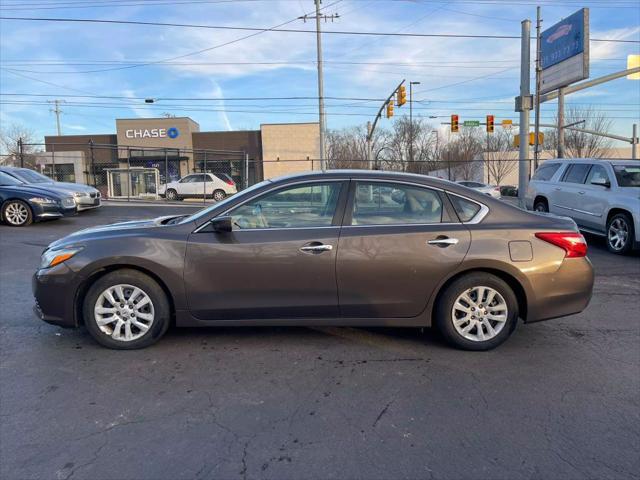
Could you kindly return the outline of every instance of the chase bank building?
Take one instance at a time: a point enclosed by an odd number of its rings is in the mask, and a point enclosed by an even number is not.
[[[105,181],[107,172],[114,169],[156,168],[160,173],[161,181],[174,180],[191,173],[205,171],[226,173],[233,176],[239,186],[249,185],[274,176],[319,168],[319,123],[300,123],[262,124],[258,130],[202,132],[198,123],[189,117],[115,119],[116,134],[101,134],[45,136],[46,152],[38,156],[37,162],[46,173],[55,173],[56,179],[96,185],[99,189]]]

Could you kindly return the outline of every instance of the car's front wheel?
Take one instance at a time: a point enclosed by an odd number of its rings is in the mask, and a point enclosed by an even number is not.
[[[439,298],[435,313],[435,323],[440,332],[449,343],[459,348],[467,350],[488,350],[496,347],[506,340],[516,327],[518,316],[518,301],[513,291],[501,278],[488,273],[478,272],[462,276],[451,283]]]
[[[607,223],[607,246],[609,251],[618,254],[628,253],[632,248],[635,235],[633,224],[630,216],[625,213],[619,213],[612,216]]]
[[[83,303],[83,314],[86,327],[95,340],[104,346],[115,349],[136,349],[146,347],[154,343],[164,335],[170,323],[170,308],[165,292],[152,278],[138,271],[126,269],[109,273],[98,279],[89,289]]]
[[[30,225],[33,221],[33,215],[30,207],[26,202],[19,200],[9,200],[2,206],[2,217],[7,224],[18,227]]]

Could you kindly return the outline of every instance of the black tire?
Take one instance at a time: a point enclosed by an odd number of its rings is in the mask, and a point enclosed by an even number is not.
[[[224,200],[226,198],[226,194],[223,190],[219,189],[218,189],[213,192],[213,199],[217,202]]]
[[[509,285],[497,276],[483,272],[474,272],[463,276],[453,281],[439,297],[435,310],[434,324],[448,343],[460,349],[475,351],[481,351],[493,349],[502,343],[509,337],[516,327],[519,315],[517,298]],[[452,311],[455,303],[459,296],[475,287],[488,287],[496,291],[505,301],[507,308],[507,318],[501,330],[490,339],[482,341],[471,340],[464,337],[457,330],[454,325],[454,315]]]
[[[2,207],[2,218],[6,224],[16,227],[21,227],[30,225],[33,221],[33,213],[29,204],[21,200],[13,199],[5,202]],[[17,211],[22,212],[22,215],[18,216]]]
[[[534,211],[541,212],[549,212],[549,208],[548,203],[545,199],[539,199],[535,201],[534,206]]]
[[[91,335],[99,344],[112,349],[125,350],[145,348],[158,341],[166,332],[169,326],[171,313],[167,295],[157,282],[148,276],[138,271],[129,269],[124,269],[111,272],[101,277],[90,286],[83,303],[83,312],[84,324]],[[101,294],[108,288],[120,284],[124,284],[139,288],[149,296],[153,306],[153,320],[148,330],[139,338],[127,341],[114,339],[108,334],[102,331],[96,322],[94,308]]]
[[[175,201],[180,200],[180,197],[178,195],[176,190],[174,189],[168,189],[166,192],[166,199],[171,201]]]
[[[635,237],[634,225],[631,216],[625,213],[619,213],[612,216],[607,222],[606,237],[607,247],[610,252],[617,254],[627,254],[632,250]],[[624,240],[620,242],[614,240],[615,230],[623,231],[625,235]]]

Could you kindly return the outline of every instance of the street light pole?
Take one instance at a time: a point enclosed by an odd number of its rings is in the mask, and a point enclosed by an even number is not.
[[[412,90],[413,85],[419,85],[420,82],[413,81],[409,83],[409,93],[410,115],[410,142],[409,149],[410,165],[414,166],[413,165],[413,157],[414,135],[414,131],[413,120],[412,109],[413,111],[412,105],[413,101]]]
[[[317,57],[318,92],[319,102],[319,138],[320,158],[321,170],[326,171],[325,156],[325,149],[324,145],[325,135],[325,117],[323,91],[323,76],[322,53],[321,34],[320,27],[321,23],[320,8],[320,0],[315,0],[315,5],[316,13],[315,17],[316,23]]]

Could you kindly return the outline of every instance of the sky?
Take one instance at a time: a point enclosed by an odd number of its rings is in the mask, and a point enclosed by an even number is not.
[[[115,118],[157,117],[165,113],[193,118],[204,131],[257,129],[264,123],[312,122],[318,119],[315,33],[234,30],[98,23],[0,20],[0,122],[4,128],[15,123],[33,130],[38,138],[56,133],[56,122],[50,101],[60,99],[62,134],[115,133]],[[484,120],[486,114],[494,114],[498,125],[503,119],[517,120],[513,99],[519,92],[520,40],[514,39],[343,35],[324,33],[322,39],[327,126],[332,129],[361,125],[373,119],[382,102],[402,80],[421,83],[413,87],[414,115],[440,128],[453,112],[463,120]],[[321,13],[340,17],[322,24],[322,30],[433,34],[473,34],[519,36],[522,19],[532,19],[535,34],[536,5],[542,5],[543,30],[582,7],[590,7],[590,38],[632,40],[636,43],[590,42],[590,77],[594,78],[625,69],[628,54],[640,54],[640,0],[447,0],[324,0]],[[314,21],[297,18],[315,11],[312,0],[0,0],[0,17],[97,19],[263,28],[286,24],[280,28],[315,30]],[[620,79],[567,96],[566,104],[603,112],[613,121],[612,133],[631,137],[631,124],[640,122],[640,81]],[[542,105],[541,122],[552,123],[558,106],[554,101]],[[380,126],[387,127],[409,112],[408,103],[391,119],[382,118]],[[263,97],[312,97],[307,99],[276,100]],[[80,95],[98,95],[116,98],[84,98]],[[156,99],[155,104],[145,104],[144,98]],[[234,100],[249,97],[256,100]]]

